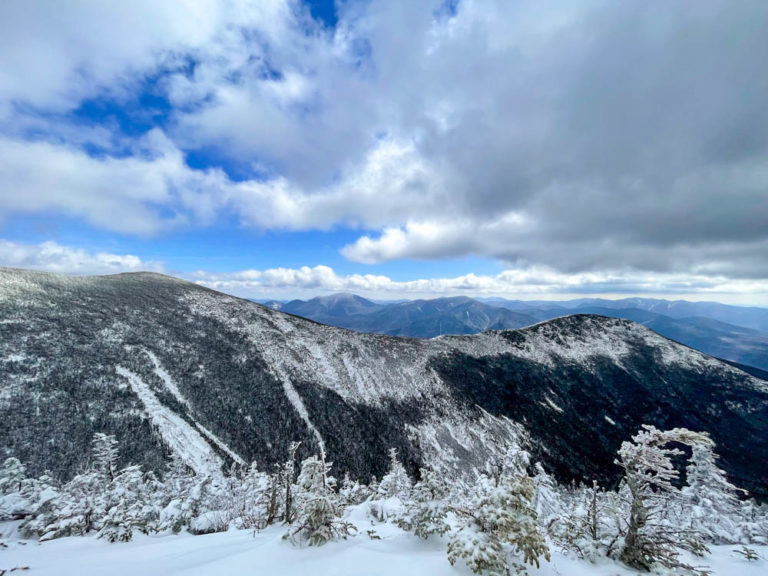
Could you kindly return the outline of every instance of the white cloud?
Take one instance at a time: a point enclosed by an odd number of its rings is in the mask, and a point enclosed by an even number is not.
[[[24,268],[70,274],[106,274],[124,272],[147,271],[164,271],[163,262],[143,261],[138,256],[127,254],[116,254],[105,252],[91,252],[66,246],[50,241],[39,244],[22,244],[0,239],[0,266]]]
[[[369,274],[337,275],[332,268],[324,266],[294,268],[280,268],[261,270],[253,269],[229,273],[213,273],[199,271],[189,278],[204,286],[240,296],[256,298],[274,298],[312,297],[323,293],[352,292],[375,298],[389,299],[400,298],[430,298],[455,295],[519,298],[525,299],[538,298],[559,299],[589,295],[613,296],[631,294],[655,294],[661,297],[670,296],[696,299],[717,297],[722,301],[768,304],[768,283],[764,280],[731,280],[723,276],[715,277],[704,275],[639,273],[622,270],[594,273],[564,274],[552,269],[540,267],[506,270],[494,276],[469,274],[450,278],[429,278],[404,281],[395,281],[386,276]]]
[[[140,143],[142,148],[136,155],[127,157],[93,157],[76,147],[39,141],[22,141],[0,138],[0,215],[56,211],[81,218],[100,228],[121,232],[146,235],[155,233],[163,229],[183,224],[209,222],[215,214],[221,190],[227,180],[220,171],[195,171],[187,167],[180,152],[158,131],[152,131]]]

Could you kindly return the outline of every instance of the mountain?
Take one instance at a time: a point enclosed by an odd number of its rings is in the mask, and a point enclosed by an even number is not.
[[[673,302],[638,298],[614,301],[602,299],[582,299],[563,302],[541,301],[513,301],[496,298],[477,300],[466,297],[443,298],[387,304],[377,303],[349,294],[340,294],[306,301],[297,300],[281,304],[270,302],[264,304],[276,309],[326,324],[364,332],[423,338],[429,338],[444,334],[472,334],[488,330],[512,329],[571,314],[595,314],[628,319],[643,324],[669,338],[728,361],[768,370],[768,333],[702,316],[668,316],[657,311],[672,311],[677,314],[725,310],[728,316],[737,316],[741,322],[761,325],[759,313],[756,321],[750,322],[740,316],[745,310],[767,312],[758,308],[747,309],[710,303]]]
[[[730,361],[768,370],[768,333],[729,324],[705,317],[674,318],[637,308],[610,308],[584,304],[566,311],[562,308],[543,308],[528,311],[530,315],[535,317],[540,321],[547,320],[568,314],[594,314],[627,319],[640,323],[669,338],[702,351],[710,355]]]
[[[645,327],[626,320],[590,315],[567,316],[522,329],[421,340],[359,333],[322,325],[166,276],[145,273],[83,278],[0,268],[0,457],[17,456],[34,476],[45,470],[65,479],[87,463],[90,439],[95,431],[117,435],[123,459],[161,472],[173,452],[199,473],[216,473],[230,464],[254,461],[265,471],[284,458],[290,441],[301,441],[300,458],[324,447],[337,473],[367,479],[387,470],[387,448],[396,447],[410,472],[425,464],[446,472],[468,472],[482,466],[508,442],[523,443],[559,480],[596,480],[612,486],[620,475],[613,461],[616,449],[646,422],[664,428],[679,426],[711,432],[730,478],[760,498],[768,498],[768,383],[725,363],[668,340]]]
[[[294,300],[283,304],[280,309],[284,312],[308,318],[323,323],[333,324],[333,320],[340,318],[347,318],[374,313],[384,308],[384,306],[353,294],[340,293],[327,296],[314,298],[308,301]]]
[[[496,298],[487,302],[513,310],[528,312],[539,309],[553,309],[558,308],[568,313],[591,308],[598,308],[618,310],[633,309],[659,314],[674,319],[705,318],[728,324],[768,333],[768,308],[734,306],[713,302],[692,302],[681,300],[675,301],[647,298],[630,298],[614,300],[595,298],[580,299],[565,301],[521,301]]]
[[[281,311],[317,321],[322,323],[363,332],[422,338],[429,338],[445,334],[471,334],[488,330],[519,328],[537,322],[536,317],[481,303],[468,297],[457,297],[410,301],[386,304],[375,303],[358,296],[346,294],[338,294],[305,301],[296,300],[282,305]]]

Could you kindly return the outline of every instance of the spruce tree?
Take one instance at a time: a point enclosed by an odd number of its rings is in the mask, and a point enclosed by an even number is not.
[[[726,543],[730,544],[739,542],[742,536],[739,516],[740,504],[737,494],[739,490],[729,482],[724,471],[717,466],[717,457],[711,444],[697,444],[692,447],[692,455],[686,471],[687,486],[683,490],[690,528],[700,534],[709,542],[717,544]]]
[[[324,453],[319,456],[311,456],[302,462],[297,482],[296,502],[297,506],[297,515],[286,536],[297,544],[307,544],[311,546],[319,546],[336,539],[345,538],[353,530],[352,525],[340,519],[344,509],[339,505],[337,496],[334,492],[335,481],[329,474],[331,464],[325,462]]]
[[[633,437],[631,442],[623,442],[616,463],[624,470],[626,483],[631,499],[628,525],[620,558],[627,565],[648,571],[655,565],[697,573],[698,569],[679,560],[680,550],[687,550],[700,556],[707,550],[699,534],[664,521],[664,516],[671,502],[679,498],[680,493],[675,486],[680,474],[673,464],[673,458],[684,456],[683,451],[673,446],[680,443],[689,446],[714,446],[708,434],[695,432],[682,428],[663,431],[649,425],[643,425],[641,431]]]
[[[461,526],[451,536],[448,546],[448,560],[452,565],[462,559],[471,571],[479,574],[486,573],[492,576],[505,576],[513,570],[519,573],[525,571],[525,564],[539,566],[539,560],[542,556],[548,561],[550,557],[545,539],[538,529],[536,514],[532,507],[534,492],[534,483],[532,478],[524,473],[510,475],[503,472],[493,477],[483,476],[474,488],[474,496],[463,506],[452,508],[461,521]],[[509,554],[507,546],[511,549]]]
[[[412,483],[399,459],[397,449],[392,447],[389,452],[390,464],[388,472],[382,479],[378,487],[378,493],[380,497],[387,498],[395,497],[406,498],[411,490]]]
[[[415,484],[408,499],[405,503],[405,512],[398,518],[397,523],[401,528],[411,531],[417,536],[425,539],[434,534],[443,535],[449,531],[450,527],[447,521],[448,505],[447,499],[450,493],[450,488],[441,475],[428,468],[422,468],[420,472],[421,480]]]

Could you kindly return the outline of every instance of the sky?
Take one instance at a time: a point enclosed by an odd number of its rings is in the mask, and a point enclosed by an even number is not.
[[[554,299],[585,296],[650,296],[768,306],[768,3],[763,0],[635,1],[351,0],[302,2],[295,0],[135,0],[131,2],[10,0],[0,3],[0,265],[88,275],[153,269],[241,296],[284,299],[344,291],[384,299],[462,295]]]

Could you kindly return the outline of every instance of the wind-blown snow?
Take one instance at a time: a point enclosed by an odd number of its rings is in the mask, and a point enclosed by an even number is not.
[[[162,404],[148,385],[136,374],[121,366],[116,366],[116,372],[127,380],[133,390],[141,400],[151,420],[168,446],[197,474],[203,476],[215,476],[220,475],[223,462],[197,430],[193,427],[180,416]]]

